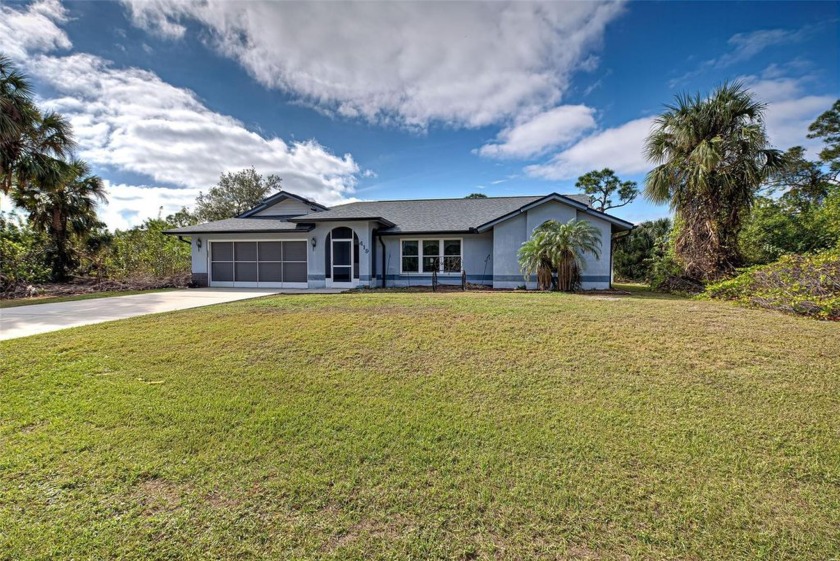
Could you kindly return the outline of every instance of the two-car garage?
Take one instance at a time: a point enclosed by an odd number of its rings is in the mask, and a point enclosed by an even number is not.
[[[285,240],[281,241],[210,241],[209,285],[214,287],[297,288],[307,288],[307,242],[303,240]]]

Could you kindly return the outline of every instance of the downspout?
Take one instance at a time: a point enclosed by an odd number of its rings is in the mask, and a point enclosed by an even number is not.
[[[371,283],[368,287],[375,288],[376,280],[376,270],[377,248],[374,237],[376,230],[375,228],[371,230],[370,247],[371,245],[371,253],[369,277],[371,279]]]
[[[382,267],[382,288],[386,288],[387,284],[387,280],[386,279],[387,275],[386,266],[386,247],[378,228],[375,233],[381,245],[382,249],[381,263]]]
[[[184,237],[180,235],[176,237],[178,238],[177,239],[182,242],[187,244],[192,245],[192,244],[191,240],[187,240],[183,238]]]

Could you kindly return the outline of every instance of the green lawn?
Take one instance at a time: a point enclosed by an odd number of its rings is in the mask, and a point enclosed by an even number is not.
[[[64,296],[40,296],[5,300],[0,300],[0,309],[39,304],[62,302],[103,298],[119,296],[123,296],[154,292],[161,292],[175,290],[174,288],[165,288],[161,289],[136,290],[114,291],[106,291]]]
[[[366,294],[279,296],[91,326],[0,343],[0,559],[314,559],[837,559],[840,555],[840,325],[714,302],[658,298],[638,290],[628,297],[519,293]]]

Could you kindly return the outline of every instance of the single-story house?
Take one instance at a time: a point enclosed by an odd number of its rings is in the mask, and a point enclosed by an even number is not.
[[[599,258],[587,253],[582,274],[583,289],[607,289],[612,283],[612,240],[632,229],[634,224],[592,208],[586,195],[517,196],[461,199],[438,199],[355,202],[329,207],[283,190],[238,217],[170,230],[166,233],[190,238],[192,250],[192,278],[197,285],[217,287],[336,288],[429,285],[436,271],[439,283],[460,283],[464,271],[468,282],[500,288],[515,288],[526,284],[518,264],[517,252],[535,228],[550,218],[564,223],[574,219],[590,221],[601,232],[602,248]],[[536,287],[535,278],[529,279],[528,288]]]

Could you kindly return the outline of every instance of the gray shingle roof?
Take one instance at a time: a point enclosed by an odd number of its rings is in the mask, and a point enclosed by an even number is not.
[[[314,221],[332,221],[380,218],[395,225],[384,230],[388,232],[434,232],[438,231],[465,232],[519,209],[523,206],[544,198],[541,196],[519,196],[515,197],[496,197],[480,199],[439,199],[357,202],[334,206],[330,210],[306,216],[295,217],[290,220],[304,222],[311,218]],[[587,196],[576,195],[571,198],[588,205],[589,201]]]
[[[246,233],[284,231],[308,231],[312,228],[302,224],[292,223],[283,218],[254,218],[233,218],[167,230],[166,233],[173,234],[223,233],[242,232]]]
[[[383,231],[390,233],[466,232],[516,211],[525,206],[545,198],[545,196],[514,196],[471,199],[434,199],[357,202],[334,206],[327,210],[302,216],[269,218],[258,217],[236,218],[170,230],[166,233],[177,234],[287,231],[308,231],[307,223],[350,220],[379,220],[385,224]],[[576,194],[563,196],[588,206],[590,202],[588,196]]]

